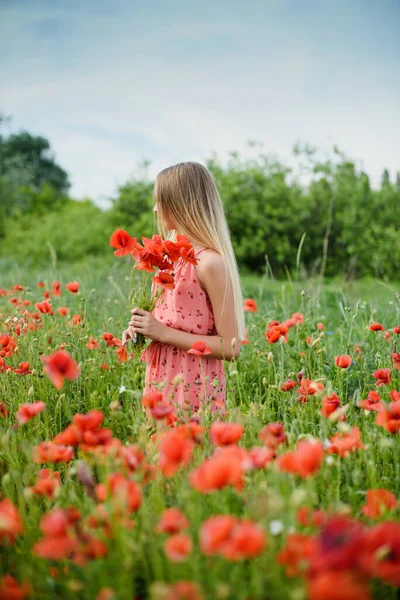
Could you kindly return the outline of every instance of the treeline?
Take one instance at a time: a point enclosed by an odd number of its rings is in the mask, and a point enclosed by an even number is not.
[[[334,148],[330,156],[321,161],[317,150],[304,146],[295,148],[298,169],[291,168],[260,153],[255,159],[245,160],[233,152],[226,164],[213,155],[206,163],[214,177],[224,203],[238,261],[242,269],[255,272],[270,269],[277,278],[300,269],[303,276],[321,273],[327,276],[344,275],[348,277],[375,276],[387,279],[399,279],[400,251],[400,172],[395,182],[390,180],[388,172],[384,171],[379,189],[373,189],[367,174],[357,169],[356,164]],[[107,240],[116,227],[126,228],[134,236],[150,236],[155,230],[153,211],[153,182],[140,177],[130,180],[118,188],[109,209],[103,211],[90,200],[76,201],[67,194],[70,186],[67,174],[54,160],[48,141],[25,132],[5,137],[0,135],[0,254],[21,261],[43,265],[48,262],[52,248],[60,261],[74,261],[88,255],[111,255]]]

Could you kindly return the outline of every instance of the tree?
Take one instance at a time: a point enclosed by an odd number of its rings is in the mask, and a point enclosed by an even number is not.
[[[56,163],[53,155],[50,150],[50,144],[46,138],[39,136],[33,136],[29,133],[24,131],[17,134],[13,134],[6,138],[0,138],[0,173],[4,174],[8,172],[12,169],[16,169],[23,173],[26,169],[29,173],[30,185],[36,190],[40,189],[42,185],[46,183],[50,185],[61,194],[65,194],[68,190],[70,186],[67,173]]]

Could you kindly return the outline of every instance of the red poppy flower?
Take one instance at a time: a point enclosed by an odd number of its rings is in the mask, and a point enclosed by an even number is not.
[[[197,584],[190,581],[180,581],[175,583],[168,586],[163,586],[163,590],[165,590],[165,595],[163,595],[163,600],[204,600],[204,597],[199,591]]]
[[[386,329],[379,323],[373,323],[367,328],[371,331],[375,331],[373,332],[379,331],[383,331]]]
[[[367,399],[358,401],[358,407],[371,411],[380,411],[383,407],[380,396],[377,392],[373,390],[368,393]]]
[[[393,333],[399,335],[400,335],[400,325],[396,326],[393,329]]]
[[[374,526],[367,531],[359,555],[359,561],[365,573],[371,577],[375,577],[380,579],[384,582],[396,587],[400,587],[400,524],[395,521],[386,521]]]
[[[65,316],[69,314],[70,310],[69,308],[65,307],[60,307],[58,308],[58,312],[61,316]]]
[[[353,427],[349,433],[337,433],[330,438],[331,444],[328,449],[328,453],[337,454],[341,457],[346,457],[349,453],[365,447],[361,439],[361,433],[358,427]]]
[[[391,375],[391,369],[389,368],[383,368],[377,370],[373,372],[372,376],[377,380],[375,384],[376,386],[389,385],[391,378],[390,373]]]
[[[30,596],[31,592],[31,587],[29,583],[24,582],[20,584],[18,582],[13,576],[8,574],[0,578],[0,598],[3,600],[24,600]]]
[[[177,508],[170,508],[165,510],[162,514],[159,522],[155,531],[171,534],[177,533],[189,527],[189,523],[187,519],[183,513]]]
[[[63,387],[65,378],[72,381],[75,380],[79,377],[79,370],[76,362],[66,350],[59,350],[48,356],[41,355],[41,359],[44,364],[44,371],[49,377],[55,387],[59,390]]]
[[[400,401],[400,391],[391,390],[389,393],[389,395],[391,398],[393,402],[395,402]]]
[[[289,391],[294,388],[297,387],[298,384],[299,383],[293,380],[289,379],[285,381],[280,388],[282,392],[283,391],[285,392]]]
[[[244,311],[251,312],[257,312],[257,304],[255,300],[251,299],[246,299],[244,302]]]
[[[344,369],[349,367],[352,361],[350,355],[346,354],[347,355],[343,355],[335,356],[335,363],[339,368],[343,368]]]
[[[324,451],[323,444],[318,441],[309,441],[303,440],[298,443],[296,449],[293,451],[287,452],[281,455],[276,459],[276,463],[279,469],[283,471],[295,474],[303,478],[308,478],[321,468],[324,456]]]
[[[325,325],[321,322],[319,322],[318,324],[317,322],[317,326],[316,324],[318,330],[323,331],[325,329]]]
[[[20,362],[18,368],[14,369],[14,372],[19,375],[27,375],[31,374],[30,367],[30,363],[28,362]]]
[[[213,423],[210,429],[210,436],[212,443],[218,446],[223,446],[237,443],[241,439],[243,435],[244,429],[243,425],[235,423],[226,423],[218,421]]]
[[[274,423],[270,423],[262,428],[259,433],[259,438],[263,441],[265,445],[270,447],[275,448],[286,441],[287,437],[284,429],[284,425],[278,422]]]
[[[397,500],[394,494],[388,490],[384,489],[372,489],[366,491],[367,501],[366,505],[362,506],[361,509],[362,513],[372,519],[377,519],[381,517],[382,513],[396,508],[398,504]]]
[[[152,278],[152,281],[157,284],[161,285],[164,289],[170,289],[170,290],[174,289],[175,285],[175,283],[173,275],[169,273],[163,271],[159,271],[158,275]]]
[[[246,470],[252,466],[251,461],[246,450],[237,446],[228,446],[223,448],[219,447],[212,456],[201,463],[199,467],[190,472],[189,478],[191,485],[198,491],[202,493],[210,493],[228,486],[233,486],[237,491],[241,491],[244,486],[244,475]]]
[[[125,346],[121,346],[114,352],[116,352],[118,359],[119,362],[125,362],[128,360],[129,356],[128,352]]]
[[[266,536],[264,530],[256,523],[251,522],[249,519],[242,519],[235,524],[226,543],[221,549],[220,554],[227,559],[233,561],[243,560],[253,558],[260,555],[264,550],[266,546]]]
[[[159,446],[160,457],[159,464],[161,470],[165,476],[170,477],[174,475],[178,470],[179,468],[187,466],[192,458],[193,446],[193,442],[180,430],[175,429],[167,432],[161,436]]]
[[[298,523],[304,527],[313,527],[320,528],[327,522],[328,516],[323,510],[313,510],[307,507],[301,507],[296,512],[296,519]]]
[[[189,354],[193,354],[199,356],[204,356],[212,353],[211,349],[207,347],[205,342],[204,342],[200,340],[195,342],[194,342],[190,349],[186,352]]]
[[[37,287],[42,288],[46,287],[45,286],[45,283],[42,281],[40,281],[36,283]]]
[[[28,403],[20,404],[18,411],[16,415],[16,418],[19,424],[24,424],[39,413],[45,408],[46,404],[40,401],[36,401],[32,403]]]
[[[99,500],[103,502],[108,499],[115,500],[117,506],[121,509],[123,505],[129,513],[135,512],[140,506],[142,502],[142,494],[140,486],[134,481],[125,477],[119,473],[112,473],[108,478],[106,484],[98,484],[96,487],[96,495]]]
[[[297,533],[292,533],[287,536],[286,542],[284,548],[277,554],[277,563],[285,567],[285,572],[288,577],[296,577],[304,575],[308,569],[310,560],[315,551],[316,543],[315,539],[308,535]]]
[[[344,571],[328,570],[317,574],[316,576],[308,580],[307,589],[307,596],[308,600],[338,600],[342,599],[351,600],[372,600],[368,584],[360,577],[355,573],[348,571]]]
[[[18,535],[23,534],[23,524],[17,508],[10,499],[6,498],[0,501],[0,546],[3,540],[7,542],[13,543]]]
[[[61,295],[61,283],[58,281],[54,281],[52,282],[52,286],[50,292],[50,293],[55,296],[58,297]]]
[[[100,343],[91,335],[90,335],[88,343],[86,345],[87,348],[90,349],[96,349],[100,347]]]
[[[35,305],[38,310],[42,313],[44,314],[48,314],[52,315],[54,314],[51,304],[47,301],[46,300],[44,301]]]
[[[261,469],[265,468],[268,464],[272,462],[276,456],[275,450],[269,447],[265,446],[259,447],[252,447],[248,454],[253,468],[257,469]]]
[[[56,463],[63,462],[69,462],[74,457],[73,448],[69,446],[59,445],[51,441],[46,442],[41,443],[33,449],[33,458],[34,462],[39,463],[43,463],[52,462]]]
[[[114,251],[114,255],[120,257],[124,256],[132,252],[136,248],[137,244],[137,239],[130,236],[126,231],[122,229],[118,229],[111,235],[110,240],[110,246],[117,249]]]
[[[268,342],[272,344],[277,342],[282,337],[286,343],[288,340],[287,334],[289,330],[288,326],[283,323],[281,324],[273,324],[275,325],[270,324],[268,331],[265,332],[265,336]],[[275,323],[277,322],[272,322]]]
[[[192,550],[192,540],[188,535],[184,534],[174,534],[166,540],[164,547],[165,552],[168,558],[173,562],[179,563],[185,561]]]
[[[50,499],[54,499],[55,493],[60,486],[60,473],[57,471],[53,471],[48,468],[40,470],[37,474],[37,478],[36,482],[34,486],[30,488],[31,492],[39,495],[48,497]]]
[[[400,353],[392,352],[392,355],[391,355],[394,369],[400,369]]]
[[[70,282],[66,284],[66,289],[72,293],[72,294],[76,294],[79,290],[79,288],[80,284],[78,282],[74,281],[75,282]]]
[[[322,400],[321,415],[327,418],[337,410],[341,406],[341,402],[339,398],[335,392],[330,396],[326,395]]]
[[[320,394],[324,389],[324,385],[322,383],[310,380],[302,377],[300,386],[297,391],[299,395],[299,400],[303,403],[307,401],[308,397],[316,394]]]
[[[237,522],[237,518],[232,515],[217,515],[211,517],[204,521],[200,529],[199,538],[200,536],[200,548],[203,554],[210,556],[218,554],[226,543],[227,542],[234,527]]]
[[[384,405],[382,409],[377,413],[376,418],[376,424],[383,427],[391,433],[400,433],[400,399],[387,405]]]

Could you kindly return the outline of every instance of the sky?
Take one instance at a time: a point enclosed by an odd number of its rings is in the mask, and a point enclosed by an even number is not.
[[[49,139],[57,161],[70,174],[72,197],[90,197],[103,207],[121,184],[137,173],[142,160],[149,160],[148,176],[152,177],[161,169],[183,160],[205,161],[214,151],[223,161],[232,150],[249,157],[253,151],[247,142],[259,141],[261,150],[290,163],[292,146],[300,140],[328,150],[334,142],[368,174],[375,185],[386,167],[394,178],[400,166],[400,0],[204,0],[197,2],[170,0],[0,0],[0,112],[13,117],[7,132],[25,130]]]

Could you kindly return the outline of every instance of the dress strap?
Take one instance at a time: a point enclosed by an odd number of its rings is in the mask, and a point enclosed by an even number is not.
[[[198,256],[199,254],[205,250],[209,249],[209,247],[203,247],[205,248],[201,248],[198,252],[196,252],[194,256]]]

